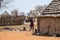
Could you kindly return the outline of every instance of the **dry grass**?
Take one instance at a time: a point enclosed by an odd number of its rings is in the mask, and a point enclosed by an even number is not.
[[[14,28],[17,29],[15,28],[23,29],[21,28],[26,27],[26,29],[29,29],[30,23],[28,22],[26,23],[22,24],[24,25],[20,25],[10,26],[0,26],[0,28],[4,28],[9,27]],[[35,21],[34,26],[36,29],[37,27],[37,23]]]

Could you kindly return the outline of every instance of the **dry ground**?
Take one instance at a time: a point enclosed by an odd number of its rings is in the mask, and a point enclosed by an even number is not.
[[[32,32],[30,31],[8,31],[4,30],[6,31],[0,31],[0,40],[60,40],[60,37],[52,37],[44,36],[40,36],[32,35]],[[21,28],[26,27],[28,30],[29,28],[29,23],[26,23],[23,25],[11,26],[7,26],[9,27],[17,28]],[[0,28],[2,28],[7,27],[5,26],[1,26]],[[35,22],[35,28],[37,26]]]
[[[31,29],[29,28],[30,24],[29,22],[26,23],[22,24],[24,25],[20,25],[10,26],[0,26],[0,28],[3,28],[10,27],[15,29],[20,28],[18,29],[23,29],[24,26],[27,30]],[[34,22],[34,27],[37,28],[37,22]]]
[[[32,33],[27,31],[15,32],[17,31],[11,32],[13,31],[2,31],[4,32],[0,32],[0,40],[60,40],[60,37],[52,37],[42,36],[38,36],[32,35]]]

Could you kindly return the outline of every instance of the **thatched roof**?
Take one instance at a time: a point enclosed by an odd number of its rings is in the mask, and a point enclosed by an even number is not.
[[[5,10],[3,14],[0,15],[3,16],[10,16],[10,14],[6,11]]]
[[[37,14],[35,10],[31,10],[28,16],[29,17],[35,17],[39,14],[38,13]]]
[[[51,14],[60,14],[60,0],[53,0],[46,8],[43,12],[42,14],[44,15]]]
[[[32,13],[30,14],[29,15],[28,17],[34,17]]]
[[[60,19],[60,15],[41,15],[39,16],[37,17],[59,17]]]

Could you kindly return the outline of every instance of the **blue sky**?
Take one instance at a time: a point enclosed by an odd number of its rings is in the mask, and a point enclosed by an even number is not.
[[[15,0],[9,4],[9,8],[6,8],[0,12],[3,12],[5,10],[9,12],[10,12],[15,9],[19,10],[18,11],[27,13],[31,10],[34,9],[35,6],[40,5],[47,5],[53,0]]]

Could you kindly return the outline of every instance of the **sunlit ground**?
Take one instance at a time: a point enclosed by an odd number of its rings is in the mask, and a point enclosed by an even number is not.
[[[16,28],[23,29],[24,26],[28,31],[30,28],[30,23],[28,22],[24,23],[23,25],[19,25],[7,26],[0,26],[0,28],[4,28],[8,27],[18,29]],[[37,28],[37,22],[34,22],[34,28]],[[3,31],[4,31],[4,30],[3,29]]]
[[[12,31],[2,30],[4,31],[0,31],[0,40],[60,40],[60,37],[55,37],[51,36],[53,37],[45,36],[40,36],[32,35],[33,32],[31,31]],[[7,27],[17,28],[21,28],[26,27],[26,29],[29,29],[29,25],[31,24],[27,23],[23,24],[25,25],[19,25],[13,26],[9,26]],[[35,28],[37,28],[36,21],[35,23]],[[3,28],[7,26],[5,26],[1,26],[0,28]]]
[[[54,37],[42,36],[38,36],[32,35],[32,32],[28,31],[24,31],[26,32],[22,31],[19,32],[13,31],[14,32],[10,31],[2,31],[4,32],[0,32],[0,40],[60,40],[60,37]]]

